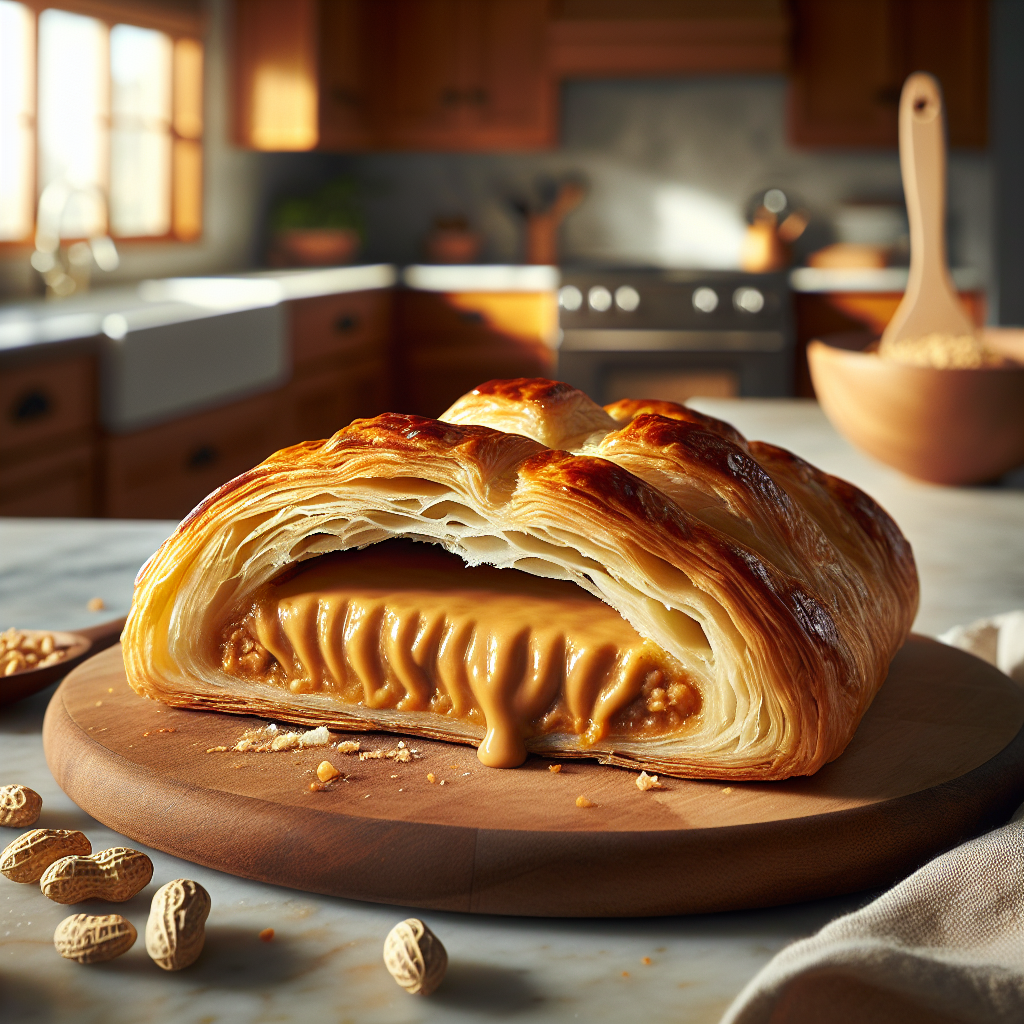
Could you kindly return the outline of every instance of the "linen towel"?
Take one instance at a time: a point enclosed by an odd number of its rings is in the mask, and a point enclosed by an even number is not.
[[[939,856],[859,911],[840,917],[809,938],[789,945],[773,958],[741,992],[722,1018],[721,1024],[866,1024],[1022,1024],[1024,1020],[1024,805],[1007,825]],[[1014,611],[950,630],[938,638],[984,658],[1024,686],[1024,611]]]

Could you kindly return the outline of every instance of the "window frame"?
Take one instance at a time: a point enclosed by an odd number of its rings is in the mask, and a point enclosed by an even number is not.
[[[38,99],[39,17],[44,10],[55,9],[94,18],[104,23],[109,31],[118,23],[159,31],[170,37],[172,45],[172,97],[176,92],[176,53],[179,40],[187,40],[199,46],[201,63],[200,97],[202,108],[202,124],[197,138],[179,135],[173,111],[170,124],[171,164],[169,171],[170,203],[170,230],[162,235],[143,235],[123,236],[110,233],[109,200],[109,179],[104,188],[108,206],[107,231],[118,245],[155,244],[194,244],[202,239],[205,231],[203,200],[205,195],[206,65],[206,17],[197,4],[182,0],[179,7],[154,7],[116,0],[59,0],[50,3],[45,0],[15,0],[29,10],[32,20],[32,103],[31,130],[33,142],[30,158],[34,197],[30,231],[24,238],[0,240],[0,253],[29,250],[34,248],[39,195]],[[177,180],[175,174],[175,156],[178,142],[198,144],[200,165],[199,230],[195,235],[183,237],[175,233]],[[70,243],[80,239],[66,238],[61,243]],[[108,129],[112,129],[112,117],[108,117]]]

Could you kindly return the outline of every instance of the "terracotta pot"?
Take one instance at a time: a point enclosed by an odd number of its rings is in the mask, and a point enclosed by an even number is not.
[[[811,341],[807,351],[812,381],[822,408],[836,429],[855,446],[911,477],[938,484],[957,485],[987,482],[1024,463],[1024,366],[975,369],[940,369],[903,365],[862,350],[873,340],[869,335],[836,335],[821,341]],[[1012,352],[1019,332],[985,332],[1000,350]]]
[[[279,232],[274,236],[269,261],[273,266],[328,266],[352,263],[360,247],[360,236],[356,231],[346,228],[309,228],[305,229],[291,229]]]

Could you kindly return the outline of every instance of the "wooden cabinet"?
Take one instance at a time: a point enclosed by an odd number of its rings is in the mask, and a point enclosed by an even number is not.
[[[391,317],[393,294],[390,289],[303,299],[290,303],[290,329],[292,341],[293,378],[280,394],[280,446],[329,437],[356,418],[375,416],[389,407],[391,395]]]
[[[102,472],[104,484],[103,515],[116,518],[182,518],[208,494],[233,477],[259,463],[279,447],[280,417],[279,394],[274,392],[129,434],[108,436],[104,442]]]
[[[453,401],[482,382],[497,378],[552,376],[555,364],[555,352],[552,344],[557,327],[557,309],[555,295],[547,292],[499,293],[441,293],[407,290],[397,293],[396,332],[396,402],[401,411],[438,417]]]
[[[502,149],[539,147],[553,144],[554,87],[547,74],[546,53],[547,0],[376,0],[369,6],[369,51],[372,55],[371,108],[378,128],[376,143],[386,148]]]
[[[789,117],[790,140],[808,146],[898,146],[897,116],[899,96],[904,79],[914,71],[931,71],[942,83],[950,145],[981,148],[987,144],[988,0],[794,0],[794,51]]]
[[[0,373],[0,515],[63,516],[88,516],[96,513],[95,447],[96,443],[96,379],[94,359],[87,355],[73,355],[6,364]]]
[[[238,0],[234,7],[235,136],[238,143],[251,149],[280,150],[392,148],[464,150],[537,147],[553,143],[554,87],[546,71],[547,0]]]

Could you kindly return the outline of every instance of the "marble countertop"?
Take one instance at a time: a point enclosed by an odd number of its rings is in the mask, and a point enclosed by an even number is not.
[[[234,1022],[424,1022],[520,1019],[536,1022],[625,1020],[715,1022],[738,991],[780,948],[871,898],[863,894],[771,910],[657,919],[603,920],[545,920],[470,916],[430,912],[423,915],[449,950],[450,968],[444,985],[429,999],[410,998],[392,982],[381,962],[382,941],[392,925],[414,911],[311,895],[231,877],[149,850],[156,868],[155,881],[120,909],[142,933],[155,886],[177,877],[193,877],[210,891],[213,901],[205,953],[195,966],[179,974],[164,973],[150,963],[141,940],[119,960],[87,968],[60,958],[52,947],[52,931],[69,910],[44,900],[36,887],[0,880],[0,1019],[11,1022],[230,1024]],[[702,400],[694,405],[729,420],[750,437],[774,441],[865,488],[892,513],[914,545],[923,584],[918,631],[934,633],[983,615],[1024,605],[1024,489],[1008,479],[1002,487],[947,489],[911,482],[853,450],[835,434],[814,403],[788,400]],[[0,519],[0,625],[76,629],[126,612],[135,571],[175,524],[162,522]],[[0,712],[0,783],[21,782],[39,791],[45,802],[40,827],[81,828],[97,848],[130,843],[86,815],[59,791],[46,766],[39,732],[50,690]],[[101,597],[108,607],[100,613],[85,609],[90,598]],[[274,927],[274,941],[262,943],[257,934]],[[3,828],[5,844],[20,832]]]

